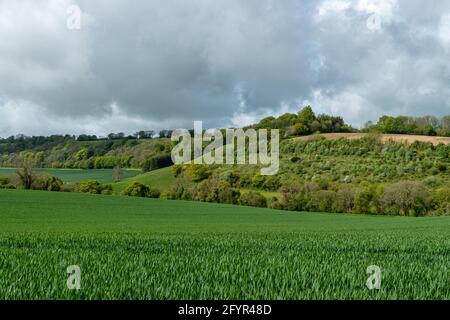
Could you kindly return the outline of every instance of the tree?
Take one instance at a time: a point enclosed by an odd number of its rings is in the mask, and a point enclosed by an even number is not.
[[[299,122],[294,125],[294,135],[297,136],[301,136],[306,135],[310,133],[308,126],[307,126],[303,123]]]
[[[412,210],[417,214],[422,214],[426,212],[429,206],[429,196],[428,192],[421,182],[417,182],[408,181],[396,183],[386,188],[382,196],[382,203],[387,206],[393,206],[400,209],[404,216],[410,216]]]
[[[316,116],[311,107],[312,106],[305,106],[298,114],[298,119],[303,123],[306,125],[308,125],[312,123],[312,122],[316,120]]]
[[[145,131],[142,130],[142,131],[137,132],[133,135],[138,139],[152,139],[154,137],[155,133],[153,130],[149,130]]]
[[[122,194],[127,196],[140,197],[159,198],[160,194],[161,194],[158,190],[154,189],[151,188],[141,183],[137,182],[134,182],[128,186],[127,187],[123,192]]]
[[[187,167],[186,172],[191,181],[195,182],[199,182],[208,178],[211,174],[211,173],[206,165],[194,164],[188,164]]]
[[[354,207],[355,203],[355,195],[353,191],[350,187],[346,187],[344,186],[338,190],[336,197],[336,204],[337,210],[338,212],[351,213]]]
[[[373,187],[369,185],[367,186],[361,186],[360,188],[356,194],[354,211],[357,213],[362,214],[366,214],[370,213],[370,211],[374,197],[375,191]]]
[[[143,172],[147,172],[167,167],[173,165],[171,155],[158,155],[145,159],[141,164]]]
[[[171,138],[172,132],[171,130],[161,130],[159,133],[159,137],[162,138]]]
[[[121,181],[123,177],[124,171],[123,167],[119,164],[120,165],[115,166],[113,173],[113,181],[115,182],[119,182]]]
[[[16,171],[16,173],[19,178],[24,189],[28,190],[31,189],[33,182],[34,178],[33,167],[33,161],[31,157],[24,157],[22,161],[22,167]]]
[[[312,193],[311,204],[311,208],[309,208],[313,211],[324,212],[333,212],[334,206],[336,199],[336,194],[334,191],[328,190],[320,190]]]
[[[240,205],[258,207],[264,208],[267,207],[267,199],[261,194],[257,192],[251,191],[250,191],[240,195],[239,202]]]

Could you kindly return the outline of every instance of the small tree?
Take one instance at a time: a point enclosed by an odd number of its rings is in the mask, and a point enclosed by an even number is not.
[[[124,171],[123,167],[121,165],[117,165],[114,169],[113,174],[113,181],[115,182],[119,182],[121,181],[123,177]]]
[[[24,189],[28,190],[31,189],[33,182],[34,178],[33,169],[33,161],[31,158],[25,157],[22,162],[22,166],[20,169],[16,170],[16,173],[19,178]]]
[[[382,196],[382,202],[387,206],[393,206],[399,208],[402,212],[404,216],[410,216],[412,209],[417,214],[421,214],[427,211],[429,204],[429,196],[428,192],[422,184],[418,182],[407,181],[403,182],[396,183],[386,188]]]
[[[338,190],[336,197],[336,208],[338,212],[348,213],[352,212],[355,205],[355,195],[353,191],[350,187],[343,187]]]
[[[249,206],[266,208],[267,206],[267,199],[261,194],[257,192],[251,191],[249,191],[249,192],[241,194],[239,200],[239,204],[245,206]]]

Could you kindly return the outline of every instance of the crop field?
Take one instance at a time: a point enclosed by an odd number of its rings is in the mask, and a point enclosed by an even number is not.
[[[63,181],[67,183],[78,182],[89,180],[96,180],[102,183],[112,183],[114,174],[112,169],[91,169],[87,170],[75,169],[58,169],[44,168],[42,169],[35,169],[36,172],[42,173],[46,173],[50,175],[55,176],[59,178]],[[140,174],[142,172],[138,170],[124,170],[123,179],[130,178]],[[17,170],[13,168],[0,168],[0,176],[8,176],[14,173]]]
[[[0,190],[0,299],[450,299],[450,217],[416,218],[296,213],[226,205],[120,197],[32,191]],[[380,266],[382,274],[381,290],[369,290],[366,286],[368,275],[365,270],[371,265]],[[81,290],[68,290],[66,283],[68,276],[66,268],[72,265],[80,266],[81,274]]]

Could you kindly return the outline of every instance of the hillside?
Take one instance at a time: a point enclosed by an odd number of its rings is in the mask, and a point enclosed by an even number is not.
[[[274,176],[261,176],[261,165],[215,165],[211,166],[194,164],[172,166],[171,151],[174,145],[169,138],[114,137],[89,141],[68,136],[41,138],[9,138],[0,142],[1,150],[23,150],[2,155],[0,166],[33,162],[35,167],[97,169],[114,168],[113,174],[93,171],[88,180],[100,180],[95,181],[71,180],[59,181],[56,177],[40,176],[23,179],[17,174],[10,177],[0,177],[0,188],[27,188],[40,190],[71,191],[99,194],[116,194],[177,200],[212,202],[297,211],[417,216],[434,215],[450,215],[450,137],[437,137],[437,134],[448,135],[449,116],[439,119],[432,117],[413,118],[383,116],[377,124],[367,126],[360,132],[347,125],[342,118],[326,115],[316,115],[309,106],[296,113],[263,119],[251,128],[281,129],[279,172]],[[129,172],[122,169],[140,167],[144,173],[131,178]],[[109,185],[104,183],[113,181],[121,181]],[[413,135],[426,132],[428,136]],[[73,182],[70,186],[62,182]],[[204,141],[203,148],[209,144]]]
[[[134,182],[138,182],[148,186],[152,188],[155,188],[163,192],[167,192],[171,190],[175,182],[175,178],[172,171],[171,166],[166,168],[158,169],[150,172],[141,174],[136,176],[127,178],[119,182],[112,184],[113,191],[120,192],[124,190],[127,186]]]

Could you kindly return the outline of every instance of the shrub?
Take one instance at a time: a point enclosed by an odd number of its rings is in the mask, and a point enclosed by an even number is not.
[[[297,163],[301,162],[301,158],[296,156],[293,157],[289,160],[293,163]]]
[[[43,174],[45,175],[35,175],[31,188],[31,189],[35,190],[54,191],[58,192],[61,191],[63,185],[63,181],[60,179],[56,177],[47,175]]]
[[[112,169],[116,167],[117,166],[126,167],[130,167],[131,156],[126,157],[106,156],[99,156],[101,157],[96,157],[94,161],[94,167],[97,169]]]
[[[0,185],[0,189],[16,189],[16,186],[15,186],[11,184],[6,184],[4,185]]]
[[[183,170],[183,166],[181,165],[173,165],[172,168],[172,173],[175,178],[176,178],[182,174]]]
[[[278,210],[282,210],[283,208],[282,204],[281,203],[277,197],[272,197],[268,202],[267,207],[271,209]]]
[[[313,211],[324,212],[334,212],[334,204],[336,200],[336,194],[334,191],[328,190],[320,190],[315,192],[314,193],[313,191],[310,205],[310,209]]]
[[[206,165],[190,164],[188,166],[187,164],[186,172],[187,174],[193,182],[199,182],[204,180],[208,178],[211,174]]]
[[[171,190],[170,194],[170,198],[174,200],[194,200],[196,193],[195,187],[194,187],[189,179],[187,179],[184,175],[180,175],[176,180]]]
[[[264,183],[266,178],[260,174],[259,173],[254,176],[253,175],[252,181],[252,185],[253,187],[258,189],[262,189]]]
[[[112,191],[112,186],[110,185],[103,185],[101,184],[97,181],[93,180],[89,180],[81,183],[77,186],[76,190],[77,192],[95,194],[105,194],[109,191],[113,192]]]
[[[123,195],[137,197],[159,198],[161,194],[159,190],[151,188],[139,182],[134,182],[128,186],[127,187],[122,193]]]
[[[240,177],[238,172],[237,172],[229,170],[228,171],[222,172],[219,177],[221,181],[227,182],[228,183],[233,186],[235,186],[239,180]]]
[[[79,184],[77,183],[66,183],[68,184],[63,184],[60,191],[63,192],[76,192],[78,189]]]
[[[152,198],[156,199],[160,197],[161,195],[161,191],[158,191],[160,190],[154,188],[150,188],[150,189],[147,196],[148,198]]]
[[[277,191],[281,186],[280,178],[277,176],[267,176],[263,184],[263,189],[269,191]]]
[[[253,191],[249,191],[240,195],[239,202],[240,205],[257,207],[261,207],[262,208],[267,207],[267,201],[265,197],[261,194],[257,192]]]
[[[147,172],[171,166],[173,164],[170,153],[169,155],[159,155],[148,158],[142,162],[141,167],[142,165],[142,171]]]
[[[382,196],[382,203],[389,208],[397,212],[400,210],[404,216],[410,216],[412,211],[416,215],[422,215],[426,213],[430,204],[428,191],[425,188],[422,183],[418,182],[407,181],[396,183],[386,188]]]
[[[355,201],[354,212],[362,214],[366,214],[371,212],[371,207],[373,203],[374,197],[374,191],[373,187],[369,186],[365,186],[367,187],[360,187],[360,188],[357,192],[355,197]]]
[[[60,161],[55,161],[51,163],[51,167],[54,168],[63,168],[64,166],[64,164]]]
[[[442,187],[442,188],[437,189],[435,193],[433,195],[433,200],[435,207],[435,214],[438,215],[449,215],[450,213],[450,188],[446,187]]]
[[[340,188],[337,193],[336,196],[336,205],[335,207],[337,212],[347,213],[351,213],[353,210],[355,203],[355,195],[352,189],[349,187],[343,186],[345,187]]]
[[[240,196],[240,191],[231,187],[230,183],[223,181],[221,181],[219,176],[215,175],[210,178],[202,182],[196,186],[195,191],[195,200],[199,201],[208,202],[222,203],[233,204],[238,204],[238,200]]]
[[[128,186],[127,187],[122,193],[123,195],[137,197],[147,197],[148,193],[149,193],[150,189],[149,187],[141,183],[137,182],[134,182]]]
[[[6,177],[0,176],[0,186],[7,185],[8,183],[8,178]]]
[[[283,208],[290,211],[294,211],[299,209],[298,201],[298,196],[300,192],[300,186],[298,185],[288,185],[290,186],[286,186],[282,187],[280,191],[281,195],[281,200],[280,202]]]

